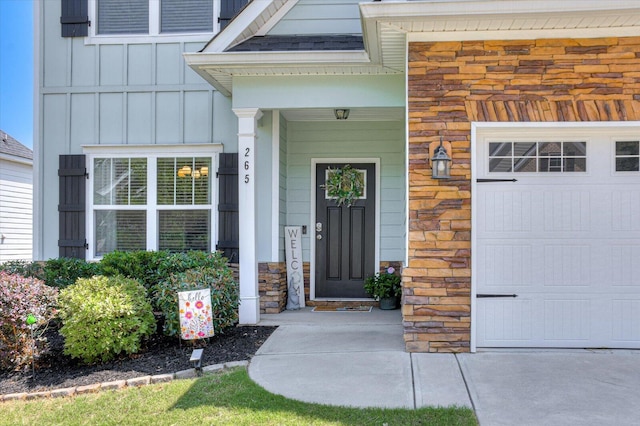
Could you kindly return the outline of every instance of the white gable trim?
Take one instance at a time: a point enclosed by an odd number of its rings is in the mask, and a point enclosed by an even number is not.
[[[223,52],[230,47],[240,43],[252,37],[266,25],[274,26],[284,14],[279,14],[280,9],[284,7],[290,9],[299,0],[253,0],[228,24],[226,28],[215,37],[209,43],[203,50],[204,53],[218,53]]]

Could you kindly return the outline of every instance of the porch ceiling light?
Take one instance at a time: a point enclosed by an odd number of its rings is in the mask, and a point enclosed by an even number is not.
[[[345,120],[348,118],[350,111],[349,109],[335,109],[334,112],[335,116],[337,120]]]
[[[431,158],[432,170],[432,179],[450,179],[450,168],[452,160],[445,147],[443,144],[442,137],[440,137],[440,142],[439,146],[435,149],[433,157]]]

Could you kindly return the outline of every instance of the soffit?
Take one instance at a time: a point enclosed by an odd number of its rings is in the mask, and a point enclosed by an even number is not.
[[[381,62],[386,68],[403,69],[405,65],[407,39],[411,41],[449,41],[472,40],[552,38],[578,37],[585,38],[640,35],[640,3],[636,0],[610,0],[606,2],[562,0],[487,0],[481,1],[473,0],[371,3],[360,3],[365,45],[373,62]]]
[[[290,7],[298,0],[255,0],[251,3],[261,3],[262,11],[257,17],[245,10],[232,25],[251,19],[245,28],[218,42],[214,39],[202,52],[183,55],[189,65],[224,94],[231,95],[234,76],[341,75],[397,74],[406,71],[406,41],[427,41],[548,38],[566,37],[583,38],[640,35],[640,3],[636,0],[610,0],[606,2],[562,0],[488,0],[380,2],[360,3],[365,51],[308,51],[286,52],[224,52],[224,50],[261,32],[271,19],[277,19],[286,7]]]

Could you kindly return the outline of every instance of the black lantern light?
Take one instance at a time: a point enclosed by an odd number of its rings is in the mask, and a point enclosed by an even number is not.
[[[432,170],[432,179],[450,179],[450,168],[452,160],[447,151],[443,145],[442,137],[440,137],[440,144],[435,150],[433,157],[431,158]]]

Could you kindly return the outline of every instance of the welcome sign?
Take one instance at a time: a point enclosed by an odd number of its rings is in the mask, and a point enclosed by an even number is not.
[[[211,305],[211,293],[209,288],[199,290],[180,292],[178,293],[179,305],[179,315],[181,331],[181,338],[185,340],[191,340],[212,337],[214,334]]]
[[[286,309],[291,310],[296,310],[305,307],[304,285],[304,281],[301,238],[302,230],[300,226],[285,226],[285,253],[287,269],[287,283],[288,293]]]

